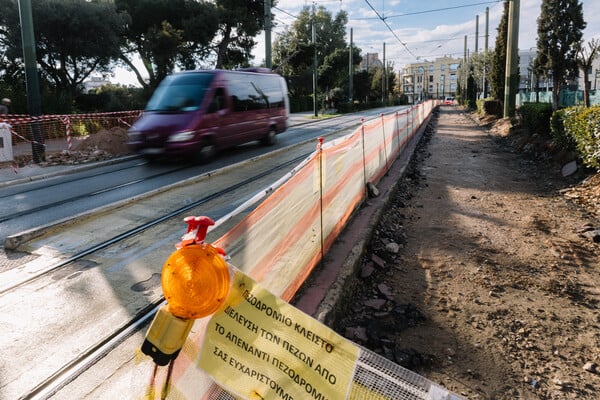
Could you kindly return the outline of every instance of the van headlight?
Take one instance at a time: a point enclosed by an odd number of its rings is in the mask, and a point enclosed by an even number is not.
[[[194,137],[194,132],[192,131],[185,131],[187,132],[182,132],[171,135],[168,140],[170,142],[179,142],[192,140]]]
[[[140,141],[142,137],[141,132],[135,131],[131,131],[127,133],[128,135],[129,141],[135,142],[136,141]]]

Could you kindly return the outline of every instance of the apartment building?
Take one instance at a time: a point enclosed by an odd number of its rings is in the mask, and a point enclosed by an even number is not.
[[[455,96],[458,85],[458,70],[462,59],[447,57],[441,57],[431,61],[426,60],[419,62],[405,65],[400,72],[399,80],[402,93],[407,96],[409,103],[417,103],[426,99],[433,98],[443,98],[449,96]]]

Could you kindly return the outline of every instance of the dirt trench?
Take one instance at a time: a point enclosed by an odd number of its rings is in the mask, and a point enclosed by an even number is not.
[[[534,142],[525,135],[507,135],[501,120],[490,126],[481,126],[459,107],[442,107],[439,116],[432,121],[434,128],[425,134],[406,173],[391,198],[365,254],[346,317],[335,322],[335,329],[349,338],[469,399],[600,399],[600,256],[599,229],[598,174],[580,183],[584,176],[581,172],[566,178],[561,175],[561,166],[526,144]]]

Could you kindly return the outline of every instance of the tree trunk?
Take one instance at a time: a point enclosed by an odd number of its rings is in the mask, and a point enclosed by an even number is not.
[[[584,70],[584,96],[583,94],[584,100],[584,104],[585,108],[590,107],[590,103],[589,92],[591,84],[590,85],[589,77],[586,70],[585,72]]]
[[[559,110],[558,109],[559,105],[560,85],[560,80],[557,76],[553,76],[552,99],[552,107],[553,111]]]

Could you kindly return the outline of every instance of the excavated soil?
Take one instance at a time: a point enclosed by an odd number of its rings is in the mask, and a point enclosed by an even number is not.
[[[78,137],[73,138],[73,148],[71,151],[65,150],[52,152],[46,150],[46,160],[40,163],[40,166],[67,165],[72,165],[100,161],[107,160],[112,158],[129,154],[130,152],[127,146],[127,130],[119,127],[114,127],[109,130],[103,129],[93,134],[82,138]],[[33,162],[33,158],[31,154],[15,156],[14,161],[14,165],[18,167],[23,167]]]
[[[391,198],[365,254],[346,317],[336,322],[335,329],[349,338],[469,399],[600,399],[600,221],[600,177],[581,170],[567,177],[561,175],[562,160],[556,163],[547,141],[519,132],[508,133],[511,121],[502,120],[483,126],[458,107],[441,107],[440,115],[432,120],[433,129],[426,133],[409,168]]]

